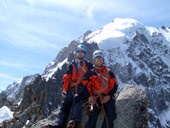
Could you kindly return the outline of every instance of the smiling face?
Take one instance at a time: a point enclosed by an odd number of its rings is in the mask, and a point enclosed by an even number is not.
[[[94,59],[94,65],[97,67],[102,67],[104,63],[104,59],[102,57],[98,56]]]
[[[80,60],[84,58],[85,56],[85,51],[81,49],[77,49],[76,54],[76,58]]]

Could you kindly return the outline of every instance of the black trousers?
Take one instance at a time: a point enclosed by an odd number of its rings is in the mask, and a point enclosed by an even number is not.
[[[79,85],[77,90],[77,94],[79,95],[75,96],[73,92],[74,88],[69,88],[69,89],[66,96],[63,100],[59,115],[58,114],[58,118],[59,120],[57,122],[58,124],[63,126],[65,127],[66,125],[70,110],[72,107],[72,112],[71,119],[74,120],[81,120],[81,113],[82,105],[87,98],[89,97],[89,93],[86,87],[82,85]]]
[[[106,113],[107,119],[109,124],[109,128],[113,128],[113,120],[116,119],[117,115],[115,111],[115,102],[114,98],[112,98],[105,104],[104,105],[104,109]],[[86,124],[85,128],[95,128],[96,126],[97,121],[99,114],[101,110],[100,106],[101,107],[100,99],[98,97],[97,101],[97,105],[98,103],[99,107],[95,105],[94,108],[94,110],[89,113],[89,118]],[[103,128],[107,128],[107,126],[106,119],[105,119],[103,124],[102,127]]]

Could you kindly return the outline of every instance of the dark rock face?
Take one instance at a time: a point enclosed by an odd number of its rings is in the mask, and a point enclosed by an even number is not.
[[[153,34],[155,37],[150,42],[146,40],[143,36],[144,35],[138,35],[138,39],[137,36],[132,42],[136,42],[137,39],[137,43],[136,45],[132,43],[128,51],[128,56],[132,58],[139,66],[143,72],[136,74],[134,78],[133,78],[135,82],[139,85],[140,84],[145,87],[146,87],[146,91],[148,95],[149,99],[149,108],[152,108],[155,112],[154,111],[155,116],[154,118],[156,118],[159,114],[168,109],[168,105],[167,102],[170,102],[169,88],[168,88],[170,84],[168,83],[170,76],[167,74],[170,74],[169,66],[166,64],[162,58],[164,56],[170,56],[166,51],[167,51],[168,47],[163,44],[163,38],[164,40],[163,36],[161,41],[160,38],[163,35],[157,35]],[[161,125],[158,118],[153,121],[153,113],[149,113],[149,118],[150,122],[153,122],[153,126],[156,127],[161,127]],[[160,52],[163,56],[160,56],[156,53]],[[137,45],[143,44],[143,47]],[[149,71],[150,69],[150,73],[148,73]]]
[[[157,55],[155,51],[158,50],[159,49],[160,51],[158,52],[163,52],[164,54],[164,48],[160,48],[161,47],[164,45],[154,39],[153,38],[153,42],[149,42],[144,35],[138,35],[136,36],[135,36],[133,41],[131,43],[127,51],[129,57],[132,58],[133,61],[136,62],[143,71],[147,70],[149,68],[152,72],[154,74],[145,74],[143,73],[141,78],[147,77],[147,79],[143,79],[146,81],[142,83],[139,83],[143,85],[143,86],[147,86],[146,85],[150,86],[150,84],[145,84],[149,82],[149,78],[152,78],[152,76],[156,77],[152,79],[152,82],[156,82],[152,85],[158,86],[156,85],[161,85],[161,82],[157,82],[160,78],[162,81],[166,81],[170,78],[166,77],[170,75],[167,74],[170,74],[169,68],[168,66],[162,59],[159,55]],[[167,48],[165,45],[164,47],[166,47],[167,50]],[[158,43],[153,43],[156,42]],[[136,80],[137,82],[137,77]],[[154,50],[155,48],[156,50]],[[165,55],[166,57],[166,54]]]
[[[41,78],[40,74],[35,80],[34,82],[28,85],[24,88],[23,97],[21,104],[19,106],[15,106],[15,109],[14,118],[11,120],[3,122],[2,127],[4,128],[9,127],[16,128],[23,127],[26,123],[28,121],[31,123],[33,123],[38,120],[40,120],[44,118],[54,110],[56,109],[61,102],[62,98],[61,97],[60,86],[57,86],[56,83],[57,83],[55,79],[51,79],[47,82]]]
[[[7,100],[7,96],[5,92],[1,92],[0,95],[0,108],[4,105],[6,105]],[[8,105],[7,104],[7,106],[8,106]]]
[[[9,85],[6,90],[0,93],[0,107],[4,106],[5,105],[9,107],[10,109],[13,103],[14,106],[15,105],[22,100],[21,99],[21,98],[23,94],[24,87],[28,84],[29,84],[35,80],[35,78],[39,75],[37,74],[33,75],[26,76],[20,79],[19,81],[15,82],[14,83]],[[5,98],[6,95],[6,100]]]
[[[146,75],[143,73],[139,73],[134,77],[134,81],[138,84],[141,84],[145,86],[148,85],[148,81]]]
[[[116,106],[117,118],[114,122],[115,126],[115,128],[148,128],[147,106],[147,96],[144,90],[141,89],[135,86],[129,85],[128,85],[120,92],[116,100]],[[57,115],[59,111],[60,110],[56,110],[52,112],[52,113],[49,117],[36,123],[37,124],[33,124],[31,128],[39,128],[45,125],[50,124],[55,124],[55,122],[57,119]],[[102,124],[104,118],[104,114],[102,110],[101,112],[97,122],[96,128],[100,128]],[[88,117],[85,113],[85,108],[83,108],[82,115],[82,127],[84,127],[85,123],[88,118]]]

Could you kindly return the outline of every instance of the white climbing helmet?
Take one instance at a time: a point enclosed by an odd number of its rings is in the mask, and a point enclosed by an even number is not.
[[[103,51],[99,50],[96,50],[93,54],[93,61],[96,57],[100,56],[99,57],[103,58],[104,61],[104,55]]]

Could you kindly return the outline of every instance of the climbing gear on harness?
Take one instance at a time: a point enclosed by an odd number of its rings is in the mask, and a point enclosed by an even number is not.
[[[77,94],[77,89],[78,85],[82,82],[86,73],[86,63],[84,59],[82,60],[83,62],[82,67],[79,63],[79,66],[81,69],[80,75],[79,76],[77,80],[76,81],[77,74],[75,69],[75,65],[73,65],[73,73],[72,80],[74,80],[70,82],[70,86],[73,87],[75,87],[74,93]],[[73,82],[74,81],[76,82]]]
[[[99,98],[101,105],[101,107],[99,107],[99,105],[97,103],[96,101],[96,106],[100,109],[104,111],[104,115],[106,120],[107,126],[107,128],[109,128],[109,124],[106,113],[104,108],[103,101],[102,103],[103,100],[103,96],[102,94],[106,88],[109,93],[109,89],[107,84],[109,81],[107,78],[109,71],[110,70],[106,69],[103,71],[103,75],[102,75],[95,70],[96,73],[98,77],[102,82],[102,83],[105,87],[105,89],[101,88],[103,87],[101,86],[100,90],[96,90],[95,88],[92,88],[93,94],[95,90],[96,94],[97,92],[96,98]]]
[[[108,83],[109,81],[107,77],[109,72],[109,70],[108,69],[104,69],[103,74],[104,75],[102,75],[96,71],[94,72],[98,75],[97,76],[101,81],[102,82],[98,84],[101,84],[101,86],[99,90],[98,90],[93,87],[92,88],[92,93],[96,96],[97,96],[96,98],[100,97],[98,96],[100,95],[105,92],[106,89],[108,93],[109,92]]]
[[[82,121],[80,120],[70,120],[67,126],[67,128],[81,128],[80,122]]]
[[[101,80],[104,85],[106,87],[107,91],[109,91],[108,87],[106,83],[102,78],[106,79],[108,81],[108,79],[100,74],[97,71],[95,71],[96,73],[99,78]],[[103,77],[101,78],[101,77]]]
[[[94,103],[90,104],[90,108],[89,111],[93,111],[94,108],[93,107],[94,105],[92,104]]]

